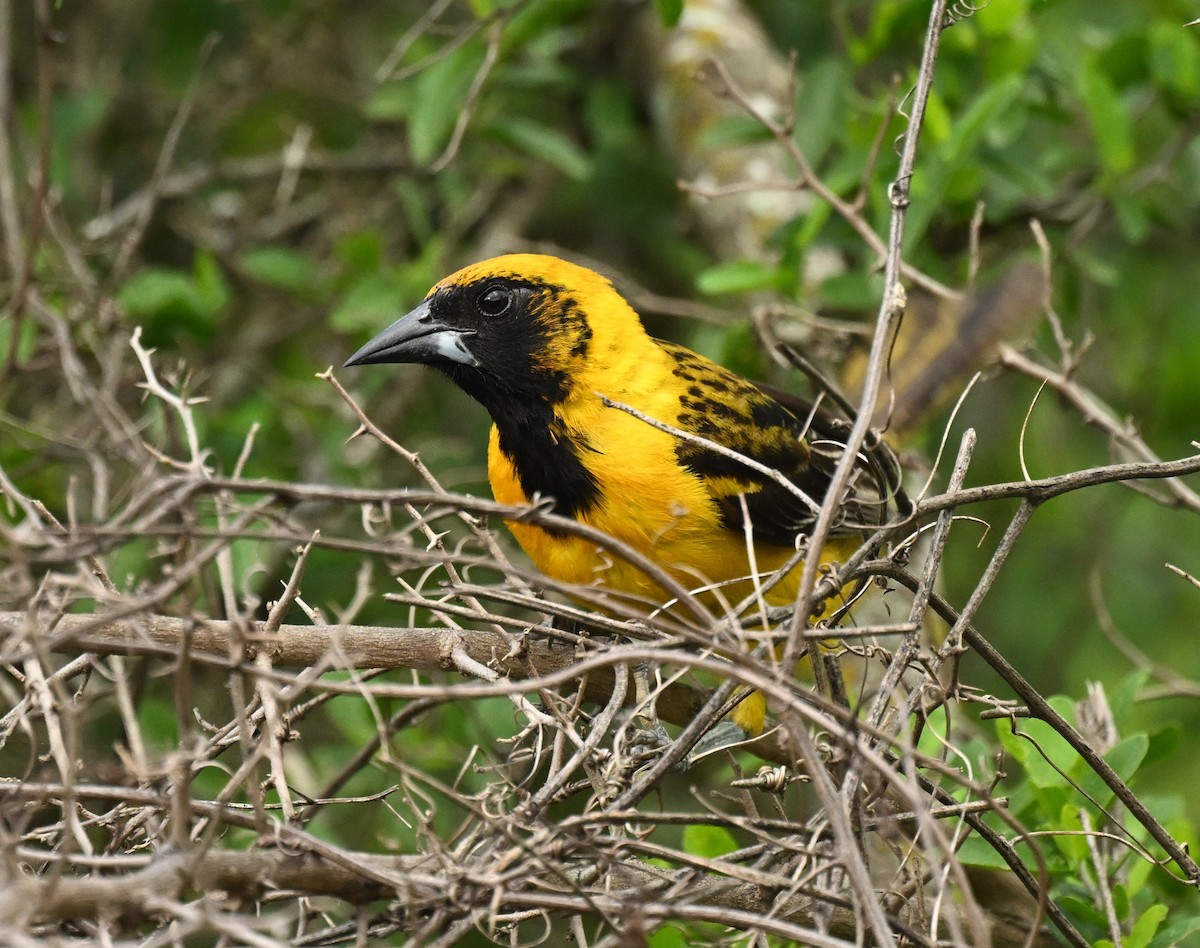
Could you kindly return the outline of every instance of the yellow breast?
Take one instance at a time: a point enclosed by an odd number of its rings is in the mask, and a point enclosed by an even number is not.
[[[596,478],[600,500],[594,508],[576,516],[578,520],[607,534],[649,558],[689,590],[719,590],[718,597],[732,604],[753,592],[752,564],[764,578],[784,566],[794,551],[759,543],[751,554],[745,537],[728,529],[703,483],[676,462],[674,438],[619,410],[602,408],[588,423],[587,466]],[[506,525],[538,569],[551,578],[571,585],[598,586],[661,603],[666,593],[641,570],[585,539],[549,532],[532,524],[510,521]],[[500,449],[497,430],[492,428],[488,458],[489,479],[496,501],[519,506],[530,502],[510,461]],[[766,599],[773,604],[789,604],[795,597],[801,571],[797,568],[768,592]],[[661,419],[672,424],[673,416]]]

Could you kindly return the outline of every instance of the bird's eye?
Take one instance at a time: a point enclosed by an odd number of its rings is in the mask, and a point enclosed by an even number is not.
[[[514,294],[510,288],[500,285],[491,285],[479,297],[476,304],[480,313],[489,317],[498,317],[503,315],[513,306]]]

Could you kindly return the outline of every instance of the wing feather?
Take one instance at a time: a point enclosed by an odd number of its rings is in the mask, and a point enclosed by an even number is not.
[[[719,510],[726,528],[741,534],[748,514],[757,541],[791,548],[798,534],[811,530],[843,452],[851,425],[798,396],[749,381],[681,347],[660,342],[675,362],[675,375],[683,385],[677,427],[719,445],[783,475],[795,490],[738,459],[681,438],[675,449],[678,462],[703,481]],[[848,495],[834,524],[835,535],[858,532],[886,521],[891,505],[899,498],[899,466],[894,454],[878,439],[873,439],[857,460]]]

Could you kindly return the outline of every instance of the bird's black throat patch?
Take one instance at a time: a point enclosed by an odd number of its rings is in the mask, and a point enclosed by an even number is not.
[[[537,494],[554,500],[553,512],[562,516],[575,517],[596,508],[600,498],[600,489],[594,475],[584,463],[581,454],[595,449],[567,432],[549,404],[536,404],[521,406],[510,405],[500,412],[492,412],[498,431],[500,449],[516,470],[523,492],[530,498]]]

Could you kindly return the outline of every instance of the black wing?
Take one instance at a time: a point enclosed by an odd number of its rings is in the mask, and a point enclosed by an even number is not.
[[[678,461],[703,481],[719,507],[726,527],[741,533],[748,514],[758,541],[791,548],[797,535],[811,529],[827,492],[833,472],[842,457],[851,425],[801,398],[767,386],[755,384],[683,348],[662,343],[676,364],[675,374],[686,389],[680,400],[679,428],[751,460],[787,479],[791,489],[761,470],[697,442],[680,439],[675,449]],[[846,499],[832,528],[839,534],[856,532],[884,523],[893,504],[902,498],[899,488],[899,464],[894,454],[879,438],[872,438],[857,460]]]

